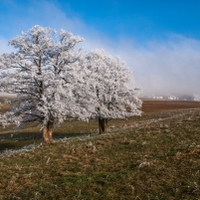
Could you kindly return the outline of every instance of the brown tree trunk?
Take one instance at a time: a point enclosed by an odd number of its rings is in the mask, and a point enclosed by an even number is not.
[[[49,140],[48,135],[47,131],[48,133],[46,125],[45,128],[44,126],[42,130],[43,136],[43,142],[44,144],[48,144]]]
[[[46,144],[53,144],[54,142],[53,137],[52,139],[53,129],[53,122],[51,121],[49,121],[45,127],[43,129],[43,143]]]
[[[98,120],[99,130],[99,134],[103,134],[106,133],[107,129],[108,119],[103,119],[99,118]]]

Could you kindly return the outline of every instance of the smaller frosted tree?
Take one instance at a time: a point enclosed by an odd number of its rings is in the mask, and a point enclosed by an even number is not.
[[[138,88],[131,89],[129,86],[132,80],[131,71],[126,67],[125,63],[120,60],[120,58],[114,58],[108,55],[103,51],[98,50],[89,53],[85,56],[85,60],[84,64],[87,69],[88,77],[90,77],[89,83],[92,83],[89,88],[90,88],[90,92],[93,99],[94,112],[92,114],[92,118],[98,119],[99,129],[99,133],[105,133],[106,131],[108,119],[123,118],[141,114],[140,109],[142,105],[142,101],[137,97],[138,92]]]
[[[58,33],[54,30],[36,25],[26,32],[22,32],[20,36],[10,40],[9,44],[15,47],[16,51],[13,53],[5,54],[0,57],[0,68],[1,72],[0,77],[0,88],[1,92],[4,92],[16,94],[16,98],[11,103],[11,109],[0,117],[0,120],[3,125],[8,125],[14,123],[18,125],[37,121],[41,125],[44,143],[53,143],[52,134],[54,125],[57,124],[62,123],[66,117],[75,117],[81,119],[87,119],[90,112],[83,106],[83,102],[85,101],[87,89],[84,89],[84,94],[81,86],[85,80],[81,77],[84,76],[84,70],[82,69],[80,60],[81,56],[80,50],[76,48],[77,44],[83,41],[83,39],[63,30]]]

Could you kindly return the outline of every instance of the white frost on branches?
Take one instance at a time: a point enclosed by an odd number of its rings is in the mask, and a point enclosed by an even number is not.
[[[0,117],[0,121],[4,126],[14,123],[18,125],[22,123],[31,122],[35,121],[39,122],[42,128],[58,123],[62,123],[66,117],[71,117],[83,120],[87,120],[91,118],[123,118],[141,114],[140,108],[142,103],[137,96],[137,89],[131,89],[128,85],[131,80],[131,73],[124,63],[118,58],[114,58],[108,55],[103,51],[94,51],[89,53],[83,54],[81,50],[77,48],[77,44],[83,41],[83,39],[63,30],[58,33],[53,29],[43,27],[36,25],[26,32],[22,32],[20,36],[10,40],[9,44],[16,48],[15,52],[8,54],[4,54],[0,56],[0,92],[12,93],[17,95],[15,99],[11,101],[11,109]]]
[[[12,123],[19,124],[23,122],[39,121],[43,127],[52,119],[55,123],[61,123],[66,116],[75,117],[82,119],[88,118],[84,109],[81,109],[74,92],[78,84],[78,79],[77,75],[81,69],[81,65],[80,60],[81,52],[75,49],[75,46],[84,40],[82,38],[75,36],[63,30],[62,29],[58,35],[55,30],[38,26],[35,26],[26,32],[24,32],[19,36],[9,41],[10,45],[12,45],[17,49],[15,53],[5,54],[0,57],[0,66],[1,70],[0,79],[0,91],[17,94],[17,98],[11,104],[11,110],[1,117],[2,118],[1,122],[5,125]]]
[[[137,96],[139,89],[137,88],[132,89],[128,86],[132,80],[131,72],[130,71],[125,64],[120,58],[115,58],[111,56],[106,54],[103,50],[97,50],[87,54],[85,57],[84,67],[88,69],[88,77],[90,77],[90,85],[89,87],[92,94],[94,109],[93,118],[108,119],[119,118],[123,118],[141,114],[140,107],[141,109],[142,102]]]

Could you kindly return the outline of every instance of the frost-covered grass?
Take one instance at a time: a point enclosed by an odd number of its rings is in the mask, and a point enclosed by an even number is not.
[[[0,175],[1,179],[0,184],[0,199],[108,199],[178,199],[198,200],[200,196],[200,141],[199,137],[200,131],[200,110],[197,109],[185,110],[162,113],[153,113],[145,115],[140,118],[134,118],[127,120],[110,121],[111,128],[109,133],[105,135],[91,135],[91,137],[79,137],[59,139],[54,146],[29,146],[22,150],[15,151],[14,153],[6,152],[0,155]]]
[[[25,146],[33,144],[40,144],[42,141],[42,132],[39,127],[35,127],[34,124],[29,124],[28,126],[23,128],[19,130],[15,130],[15,128],[11,126],[12,127],[6,127],[4,130],[1,126],[0,131],[0,152],[5,151],[3,150],[8,150],[12,149],[17,150]],[[71,120],[68,120],[60,126],[55,128],[53,136],[55,140],[58,140],[64,138],[79,136],[86,135],[95,134],[98,132],[97,127],[97,123],[94,121],[89,122],[91,123],[82,122],[74,120],[70,121]]]

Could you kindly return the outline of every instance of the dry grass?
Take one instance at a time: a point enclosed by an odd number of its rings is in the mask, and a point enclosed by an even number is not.
[[[200,196],[200,141],[199,137],[200,129],[200,109],[187,109],[182,110],[163,112],[150,112],[140,117],[135,117],[128,120],[113,120],[109,122],[110,126],[110,133],[103,135],[97,135],[89,137],[81,137],[83,133],[95,133],[96,125],[93,121],[87,130],[87,124],[76,122],[68,122],[55,131],[59,137],[74,133],[80,137],[73,138],[58,142],[52,146],[44,146],[28,152],[22,151],[15,153],[5,153],[0,155],[0,164],[1,168],[0,175],[1,179],[0,184],[0,199],[90,199],[128,199],[140,200],[153,199],[177,199],[198,200]],[[74,125],[69,130],[66,128],[70,125]],[[31,129],[27,136],[31,134]]]

